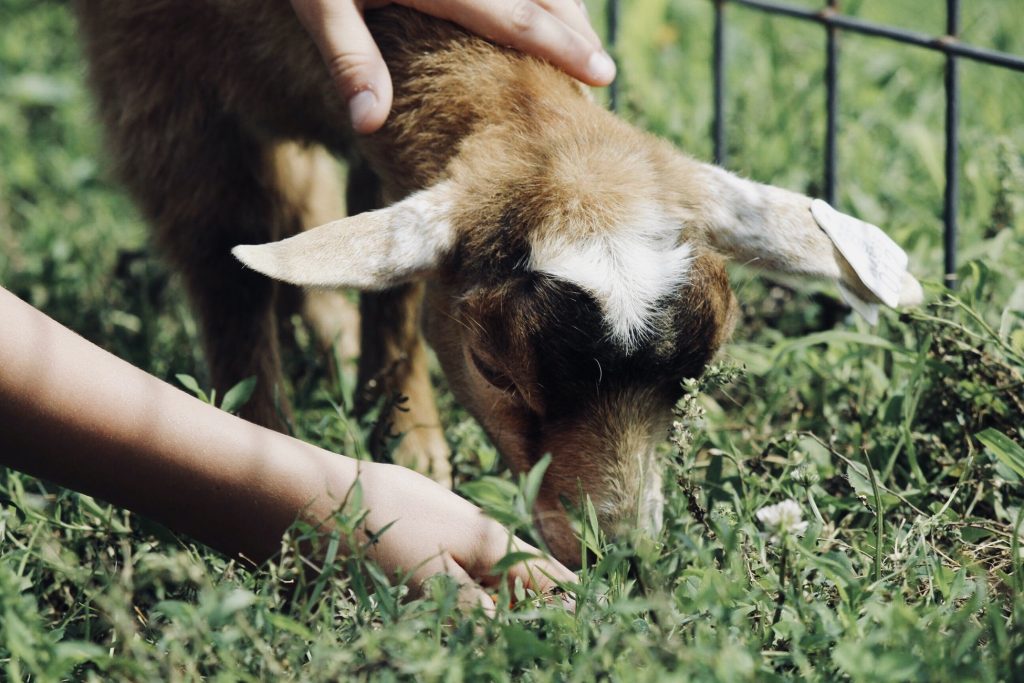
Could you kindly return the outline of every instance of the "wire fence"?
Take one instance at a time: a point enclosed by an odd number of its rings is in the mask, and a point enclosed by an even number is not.
[[[958,137],[960,97],[958,63],[961,58],[1024,73],[1024,56],[991,50],[959,41],[960,23],[960,0],[946,0],[946,34],[937,36],[872,22],[842,14],[839,0],[827,0],[824,6],[817,10],[764,0],[708,0],[714,4],[713,51],[712,59],[714,116],[712,130],[715,163],[726,166],[726,90],[725,67],[727,56],[726,23],[729,6],[783,16],[796,20],[821,24],[824,29],[826,61],[824,77],[826,122],[824,148],[823,189],[826,201],[835,204],[838,183],[837,170],[838,157],[837,138],[839,99],[839,34],[843,31],[880,38],[945,54],[945,181],[943,215],[944,275],[946,284],[952,288],[956,283],[957,218],[959,183]],[[607,0],[606,10],[608,42],[614,47],[618,34],[621,0]],[[610,87],[610,105],[614,111],[619,105],[618,82]]]

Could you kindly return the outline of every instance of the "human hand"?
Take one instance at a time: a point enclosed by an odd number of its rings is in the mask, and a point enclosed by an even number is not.
[[[600,40],[590,25],[581,0],[394,0],[394,2],[458,24],[470,31],[548,61],[584,83],[595,86],[608,85],[615,77],[615,65],[601,47]],[[362,11],[390,4],[391,0],[291,0],[293,8],[317,45],[339,90],[348,101],[352,125],[357,132],[365,134],[374,132],[384,124],[392,103],[392,84],[386,65],[364,21]]]
[[[461,584],[460,599],[493,613],[494,605],[481,586],[492,586],[502,577],[493,575],[496,563],[512,550],[538,555],[509,569],[509,576],[538,592],[550,591],[559,582],[576,582],[575,574],[518,539],[509,543],[508,531],[473,505],[425,477],[399,466],[355,461],[245,421],[198,400],[119,359],[71,332],[0,287],[0,388],[0,467],[12,467],[121,505],[204,542],[230,556],[240,554],[257,563],[279,550],[281,536],[297,518],[325,527],[357,480],[361,482],[363,504],[368,511],[362,530],[371,535],[383,531],[369,555],[392,575],[409,576],[413,589],[438,572],[448,574]]]
[[[415,591],[429,578],[438,574],[448,574],[460,584],[460,603],[467,606],[480,605],[491,615],[496,607],[484,588],[494,588],[502,577],[493,573],[495,564],[510,552],[529,552],[537,557],[512,566],[507,573],[510,580],[519,578],[525,587],[540,593],[550,592],[561,582],[576,583],[575,573],[514,536],[510,545],[509,532],[474,505],[431,480],[407,468],[379,463],[361,463],[360,481],[362,486],[363,504],[368,511],[364,523],[364,530],[371,535],[390,524],[370,551],[371,558],[392,575],[410,575],[409,586]]]

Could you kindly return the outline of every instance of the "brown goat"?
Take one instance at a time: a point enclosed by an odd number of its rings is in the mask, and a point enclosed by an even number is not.
[[[419,319],[457,397],[478,418],[513,470],[524,471],[549,451],[553,456],[538,502],[537,521],[553,553],[565,562],[579,561],[579,551],[562,506],[582,489],[592,498],[605,529],[660,523],[660,470],[654,458],[684,377],[698,376],[732,329],[735,305],[721,257],[730,255],[783,271],[835,279],[868,316],[875,301],[913,303],[921,289],[905,271],[906,257],[882,232],[804,196],[747,181],[688,158],[667,144],[620,121],[595,104],[580,85],[545,63],[472,36],[452,25],[395,7],[367,15],[395,83],[392,115],[380,133],[352,140],[345,110],[312,43],[282,0],[82,0],[77,4],[99,105],[118,170],[155,229],[158,243],[184,278],[201,326],[214,381],[220,389],[253,374],[260,382],[244,415],[265,425],[282,425],[274,283],[259,273],[305,287],[362,289],[360,380],[392,378],[381,390],[404,393],[409,411],[395,413],[395,426],[406,434],[395,459],[444,480],[449,477],[448,452],[429,384]],[[337,155],[358,154],[379,181],[380,192],[349,185],[350,210],[389,206],[302,232],[340,216],[338,184],[324,150]],[[306,303],[313,325],[330,341],[347,318],[340,295],[322,291]]]

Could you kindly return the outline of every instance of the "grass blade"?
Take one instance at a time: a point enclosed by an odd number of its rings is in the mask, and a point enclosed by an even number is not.
[[[1024,477],[1024,448],[1013,441],[1006,435],[992,428],[988,428],[977,434],[976,438],[990,450],[1001,461],[1022,477]]]

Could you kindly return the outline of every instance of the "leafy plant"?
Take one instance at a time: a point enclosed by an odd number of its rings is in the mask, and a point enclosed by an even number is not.
[[[402,582],[379,572],[359,545],[346,543],[362,512],[357,488],[326,539],[301,526],[288,532],[275,559],[261,567],[242,566],[120,509],[12,471],[0,471],[0,668],[9,680],[588,680],[1015,680],[1024,668],[1023,435],[1024,408],[1024,94],[1019,75],[963,63],[960,287],[952,295],[929,283],[930,305],[902,314],[888,313],[874,330],[851,318],[827,287],[803,286],[732,272],[744,316],[722,362],[687,385],[664,448],[666,517],[661,533],[603,537],[584,498],[576,522],[592,561],[579,573],[575,613],[531,599],[515,585],[502,589],[495,620],[457,610],[457,586],[439,577],[412,600]],[[216,405],[181,288],[147,246],[143,222],[106,173],[67,7],[57,0],[0,0],[0,283],[44,311],[118,355]],[[942,60],[929,53],[844,34],[840,86],[840,207],[885,227],[910,252],[914,271],[937,284],[941,276]],[[729,165],[749,176],[813,193],[818,186],[823,130],[822,31],[727,4]],[[624,4],[618,56],[625,116],[703,158],[709,157],[711,1],[638,0]],[[298,319],[288,354],[298,436],[332,450],[364,458],[374,422],[352,418],[356,380],[352,366],[326,362]],[[457,489],[523,535],[532,535],[531,505],[545,464],[518,478],[508,473],[476,423],[442,390],[439,402],[452,446]],[[1013,3],[963,3],[965,40],[1024,54],[1024,39]],[[843,2],[844,12],[939,33],[945,28],[935,2]],[[759,520],[757,511],[792,500],[807,528],[784,538]],[[225,394],[219,407],[239,410],[254,387],[248,380]]]

